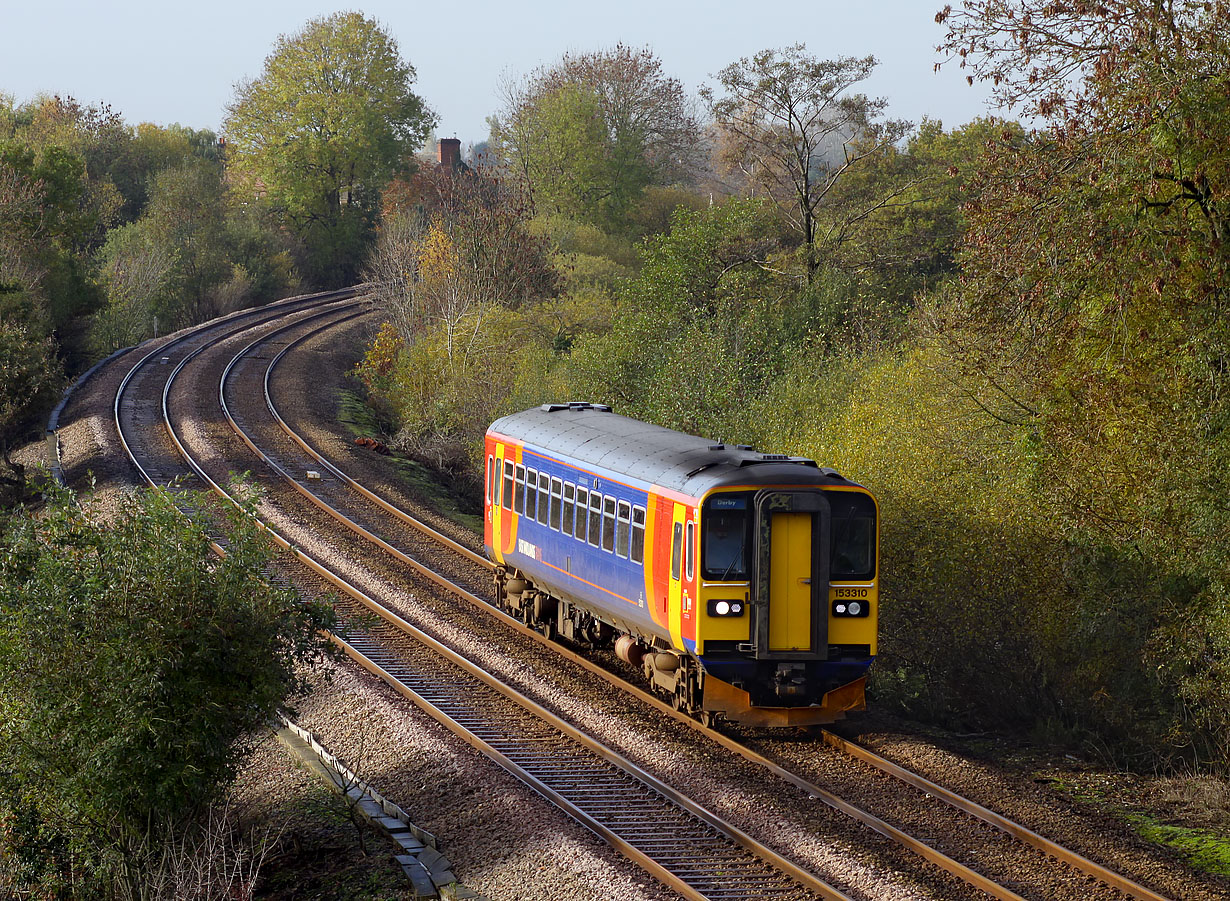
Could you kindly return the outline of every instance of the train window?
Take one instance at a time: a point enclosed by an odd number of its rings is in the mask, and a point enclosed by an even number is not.
[[[672,540],[672,560],[671,575],[672,579],[678,581],[681,575],[681,563],[683,536],[683,524],[676,522],[674,526]]]
[[[588,539],[590,545],[596,547],[600,546],[601,523],[601,511],[602,495],[596,492],[591,492],[589,503],[589,532]]]
[[[538,474],[536,470],[529,469],[526,476],[524,496],[524,508],[522,511],[527,518],[534,519],[536,511]]]
[[[561,503],[563,483],[561,479],[552,477],[551,483],[550,528],[554,530],[559,531],[561,527]]]
[[[503,466],[504,470],[503,483],[503,491],[502,506],[507,510],[512,510],[512,500],[514,492],[514,466],[513,462],[509,460],[505,460]]]
[[[574,516],[574,504],[576,489],[572,483],[566,483],[563,487],[563,496],[562,531],[567,534],[572,534],[573,530]]]
[[[617,555],[625,558],[629,557],[630,539],[630,528],[631,506],[627,501],[620,501],[618,505],[618,511],[615,542]]]
[[[686,576],[689,581],[693,579],[695,570],[694,564],[695,550],[695,524],[692,520],[687,522],[687,538],[685,546],[686,560]]]
[[[489,506],[493,501],[495,492],[494,473],[494,457],[489,454],[487,459],[486,482],[486,499]]]
[[[578,487],[576,494],[575,537],[581,541],[586,541],[588,516],[587,512],[588,500],[588,492],[586,488]]]
[[[541,524],[546,524],[548,520],[550,497],[549,492],[550,482],[548,474],[542,473],[539,478],[537,520]]]
[[[606,551],[611,552],[615,550],[616,528],[616,499],[610,496],[604,497],[602,548]]]
[[[826,492],[829,502],[831,514],[831,549],[830,576],[836,579],[855,579],[866,580],[874,577],[876,532],[876,514],[874,502],[868,495],[850,491]]]
[[[522,465],[518,464],[516,468],[516,474],[515,489],[513,505],[514,512],[518,513],[522,513],[524,508],[526,477],[526,468]]]
[[[749,538],[749,499],[747,495],[723,493],[709,497],[702,510],[702,539],[701,558],[703,578],[716,581],[744,581],[748,579],[748,551],[752,544]]]
[[[635,563],[643,563],[645,532],[646,512],[644,508],[637,506],[632,510],[631,537],[631,546],[630,559]]]

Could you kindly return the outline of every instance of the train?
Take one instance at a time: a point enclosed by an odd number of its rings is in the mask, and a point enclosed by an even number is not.
[[[502,417],[485,434],[484,545],[494,565],[496,604],[544,634],[586,648],[611,648],[621,661],[639,670],[654,691],[682,711],[708,724],[727,722],[756,727],[802,727],[828,723],[865,707],[865,683],[877,643],[879,523],[876,499],[866,488],[811,460],[716,442],[622,416],[603,403],[572,402],[545,405]]]

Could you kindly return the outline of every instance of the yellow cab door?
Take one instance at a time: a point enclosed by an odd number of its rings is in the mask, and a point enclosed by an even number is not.
[[[769,614],[769,651],[811,650],[812,629],[812,514],[805,512],[773,512],[771,528]]]

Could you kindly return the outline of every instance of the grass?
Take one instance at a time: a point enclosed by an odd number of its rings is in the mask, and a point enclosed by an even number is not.
[[[443,481],[439,473],[416,461],[394,454],[391,458],[395,475],[409,493],[448,519],[474,532],[481,533],[483,529],[482,514],[474,502]],[[337,420],[355,437],[369,437],[383,441],[384,435],[376,416],[360,395],[352,390],[344,389],[339,392]]]
[[[1147,840],[1174,849],[1185,857],[1192,867],[1212,874],[1230,877],[1230,836],[1206,830],[1167,825],[1145,815],[1133,814],[1127,818],[1139,834]]]

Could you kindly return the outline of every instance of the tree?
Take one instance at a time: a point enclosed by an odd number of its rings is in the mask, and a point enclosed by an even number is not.
[[[394,184],[388,193],[383,229],[365,277],[375,285],[393,331],[382,331],[359,369],[374,402],[393,413],[399,426],[398,445],[443,470],[463,472],[473,451],[472,438],[485,427],[505,395],[499,388],[511,379],[495,375],[507,362],[525,326],[518,312],[557,292],[558,279],[547,257],[547,242],[525,230],[526,209],[521,191],[479,172],[464,170],[455,173],[441,168],[418,174],[409,184]]]
[[[1157,677],[1172,699],[1169,741],[1207,749],[1224,760],[1230,746],[1229,649],[1223,639],[1230,610],[1227,558],[1230,524],[1225,504],[1230,466],[1230,404],[1228,400],[1230,213],[1219,200],[1230,187],[1230,153],[1224,140],[1230,118],[1230,3],[1128,1],[1108,4],[1006,0],[946,8],[936,17],[950,27],[944,46],[975,78],[992,81],[1005,102],[1020,103],[1046,126],[1028,134],[1001,134],[969,192],[963,277],[932,311],[931,334],[960,366],[960,387],[1008,430],[1030,442],[1039,488],[1056,510],[1056,526],[1086,551],[1090,586],[1113,582],[1125,558],[1145,560],[1150,582],[1124,579],[1116,602],[1144,609],[1139,664]]]
[[[842,178],[906,134],[910,124],[897,120],[880,120],[887,101],[849,92],[870,75],[876,63],[874,57],[817,60],[800,43],[780,50],[765,50],[728,66],[716,75],[725,95],[719,98],[709,86],[701,91],[717,122],[719,151],[727,170],[739,173],[749,185],[770,195],[802,241],[807,280],[812,281],[823,262],[821,256],[824,244],[839,244],[851,225],[866,216],[869,209],[859,206],[831,219],[822,230],[819,209]],[[871,199],[871,208],[887,203],[887,196]]]
[[[536,210],[568,213],[586,221],[618,227],[647,186],[690,181],[698,158],[699,126],[681,82],[664,75],[660,60],[647,48],[636,50],[619,43],[614,49],[566,56],[550,68],[539,69],[523,81],[504,85],[504,108],[491,120],[493,145],[506,162],[527,181]]]
[[[415,78],[415,69],[400,58],[396,42],[374,21],[352,11],[314,19],[298,34],[280,37],[259,78],[240,84],[223,127],[231,160],[254,194],[265,194],[307,241],[318,274],[333,282],[350,283],[386,181],[405,169],[435,120],[420,98],[409,89]]]
[[[108,896],[142,897],[143,879],[157,869],[167,842],[181,841],[233,777],[246,749],[245,738],[263,727],[289,697],[306,688],[301,666],[317,659],[329,646],[318,630],[333,625],[332,608],[270,584],[262,575],[271,547],[245,510],[224,513],[230,541],[225,559],[214,556],[206,529],[183,518],[169,494],[153,490],[125,500],[112,522],[96,522],[65,493],[56,494],[40,514],[18,510],[0,529],[0,739],[6,751],[0,765],[0,819],[5,825],[0,854],[0,890],[62,887],[75,898],[102,888]]]
[[[61,385],[60,370],[50,339],[39,340],[22,324],[0,316],[0,454],[6,471],[0,472],[0,506],[7,506],[21,497],[25,486],[24,468],[11,460],[11,452],[28,438],[39,419],[48,412]]]

